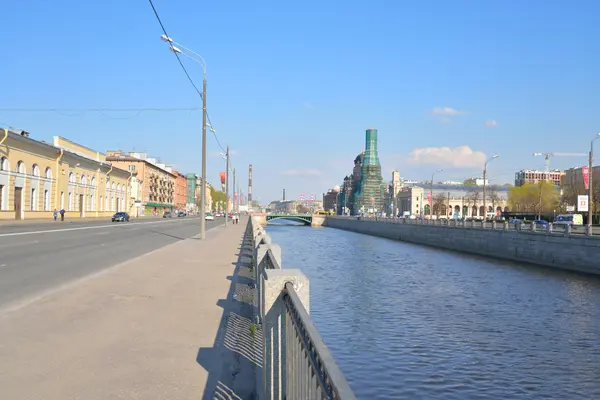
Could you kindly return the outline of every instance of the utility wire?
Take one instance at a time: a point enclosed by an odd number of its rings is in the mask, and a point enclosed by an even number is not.
[[[164,112],[179,111],[196,111],[202,109],[197,107],[195,108],[0,108],[0,111],[13,112],[58,112],[56,111],[65,112],[89,112],[93,111],[102,112],[133,112],[156,111]]]
[[[173,51],[173,53],[176,57],[180,65],[188,79],[198,94],[202,98],[202,92],[201,92],[193,81],[183,63],[177,52]],[[149,0],[149,2],[165,36],[170,38],[154,5],[152,0]],[[210,129],[218,145],[224,153],[226,151],[221,144],[216,134],[214,129]],[[212,128],[212,123],[206,110],[206,117]]]
[[[227,152],[221,144],[216,134],[215,130],[211,128],[211,132],[212,132],[215,139],[218,145],[223,152]],[[210,126],[212,127],[212,123],[208,114],[208,110],[206,113],[206,115],[207,119]]]
[[[197,93],[202,99],[202,92],[198,88],[192,79],[184,65],[179,56],[176,52],[172,51],[176,58],[177,58],[178,62],[185,74]],[[170,38],[154,5],[152,0],[148,0],[152,8],[154,13],[157,20],[160,25],[163,32],[166,37]]]

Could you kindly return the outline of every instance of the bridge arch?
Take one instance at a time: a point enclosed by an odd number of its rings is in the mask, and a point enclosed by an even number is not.
[[[297,214],[299,215],[277,214],[266,215],[266,222],[277,220],[279,219],[286,220],[303,223],[305,225],[312,225],[312,214],[307,215],[303,215]]]

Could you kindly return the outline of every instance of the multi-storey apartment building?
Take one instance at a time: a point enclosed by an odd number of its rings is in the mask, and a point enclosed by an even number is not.
[[[130,174],[108,163],[103,154],[56,135],[52,144],[42,141],[34,140],[26,131],[13,131],[1,129],[0,134],[0,219],[52,218],[54,210],[65,210],[66,219],[84,217],[107,217],[116,211],[127,210],[127,201],[130,195]]]
[[[515,173],[515,186],[519,187],[529,183],[537,184],[541,181],[547,181],[552,182],[555,186],[560,186],[561,180],[565,173],[564,171],[556,170],[545,172],[547,171],[529,170],[521,170]]]
[[[126,154],[121,151],[108,151],[107,160],[117,167],[128,171],[131,175],[136,177],[136,180],[140,186],[138,202],[142,215],[156,215],[164,213],[166,211],[172,211],[175,206],[175,189],[177,176],[173,171],[171,167],[159,162],[154,158],[147,157],[146,153],[139,153],[133,152]]]
[[[186,176],[181,173],[177,171],[172,171],[176,176],[175,184],[174,199],[174,203],[177,209],[181,211],[186,210],[187,196],[187,180]]]

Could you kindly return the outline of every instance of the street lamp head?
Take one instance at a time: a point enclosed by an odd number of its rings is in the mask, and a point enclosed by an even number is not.
[[[443,170],[443,168],[441,168],[437,170],[436,173],[438,172],[442,172]]]
[[[175,53],[179,53],[180,54],[183,52],[178,48],[176,47],[171,45],[169,49]]]
[[[171,43],[174,41],[171,38],[164,34],[160,36],[162,41]]]
[[[493,155],[492,159],[494,159],[499,158],[499,154],[494,154],[496,155]]]

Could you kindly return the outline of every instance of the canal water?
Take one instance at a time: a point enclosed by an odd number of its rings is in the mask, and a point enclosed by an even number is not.
[[[266,227],[273,241],[282,246],[283,268],[300,268],[309,277],[311,285],[311,315],[323,338],[359,399],[600,399],[600,278],[591,276],[499,261],[426,247],[340,230],[281,224]]]

